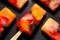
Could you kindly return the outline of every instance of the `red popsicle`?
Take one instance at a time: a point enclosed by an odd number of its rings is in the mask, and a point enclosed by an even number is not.
[[[17,24],[16,24],[19,28],[20,29],[15,36],[12,37],[11,40],[17,40],[17,39],[23,31],[24,32],[25,32],[30,35],[32,34],[32,30],[30,28],[30,24],[31,26],[34,22],[34,20],[32,16],[29,12],[26,12],[22,18],[18,20]]]

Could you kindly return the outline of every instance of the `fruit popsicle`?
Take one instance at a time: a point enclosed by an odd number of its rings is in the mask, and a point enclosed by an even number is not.
[[[26,4],[28,0],[8,0],[10,3],[19,9],[20,9]]]
[[[51,18],[49,18],[42,27],[41,30],[44,32],[54,40],[60,40],[60,33],[58,32],[57,31],[59,27],[59,26],[58,22]]]
[[[37,4],[36,3],[31,7],[32,15],[33,16],[35,20],[35,24],[39,24],[43,17],[45,16],[46,12],[44,9]]]
[[[0,19],[1,22],[0,23],[4,26],[8,27],[13,21],[16,17],[16,15],[6,7],[4,7],[0,12],[0,17],[1,21]]]
[[[56,9],[59,5],[60,4],[60,0],[40,0],[41,2],[47,6],[52,10],[55,11],[53,10],[57,10]]]
[[[30,28],[30,24],[31,26],[34,22],[33,16],[28,12],[27,12],[22,16],[21,20],[20,18],[16,24],[18,28],[19,27],[20,30],[9,40],[17,40],[17,38],[22,34],[20,33],[25,32],[30,35],[32,34],[32,30]]]

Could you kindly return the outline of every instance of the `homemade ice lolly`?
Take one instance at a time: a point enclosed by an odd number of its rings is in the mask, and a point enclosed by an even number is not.
[[[47,6],[52,10],[55,11],[53,10],[57,10],[56,9],[59,5],[60,4],[60,0],[40,0],[41,2]]]
[[[26,4],[28,0],[8,0],[10,3],[19,9],[20,9]]]
[[[32,30],[30,28],[30,24],[31,26],[34,22],[33,16],[28,12],[27,12],[22,16],[21,20],[20,18],[16,24],[18,28],[19,27],[20,30],[9,40],[17,40],[17,38],[22,34],[20,33],[25,32],[30,35],[32,34]]]
[[[35,24],[39,24],[43,17],[45,16],[46,12],[44,9],[37,4],[36,3],[31,7],[32,15],[33,16],[35,20]]]
[[[44,32],[54,40],[60,40],[60,32],[57,32],[57,31],[59,27],[59,26],[58,22],[51,18],[49,18],[42,27],[41,30]]]
[[[16,15],[6,7],[4,7],[0,12],[0,20],[1,18],[0,23],[3,25],[1,26],[5,26],[8,27],[16,17]]]

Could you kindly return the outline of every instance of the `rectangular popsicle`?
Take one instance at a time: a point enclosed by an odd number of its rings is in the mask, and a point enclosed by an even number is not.
[[[53,10],[57,10],[56,9],[59,5],[60,4],[60,0],[40,0],[41,2],[47,6],[52,10],[55,11]]]
[[[59,27],[59,26],[58,22],[51,18],[49,18],[42,27],[41,30],[44,32],[54,40],[60,40],[60,33],[58,32],[57,31]]]
[[[0,24],[1,22],[3,26],[9,26],[13,21],[16,17],[16,15],[6,7],[4,7],[0,12]]]
[[[19,9],[20,9],[26,4],[28,0],[8,0],[10,3]]]
[[[31,35],[33,30],[31,30],[30,24],[31,26],[34,22],[33,16],[28,12],[26,12],[22,17],[22,18],[18,20],[16,24],[17,26],[17,28],[18,26],[20,30],[9,40],[17,40],[17,39],[21,34],[22,32],[26,32],[27,34]]]
[[[37,4],[35,3],[31,8],[32,15],[35,19],[35,23],[38,24],[39,24],[42,19],[46,14],[46,11],[41,7]]]

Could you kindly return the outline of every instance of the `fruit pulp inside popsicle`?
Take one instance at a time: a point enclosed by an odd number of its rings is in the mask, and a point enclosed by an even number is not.
[[[2,27],[6,26],[7,23],[9,19],[6,17],[0,16],[0,32],[1,34],[4,30],[4,28]]]
[[[9,19],[6,17],[0,16],[0,23],[4,26],[6,26],[7,22],[8,24]]]

